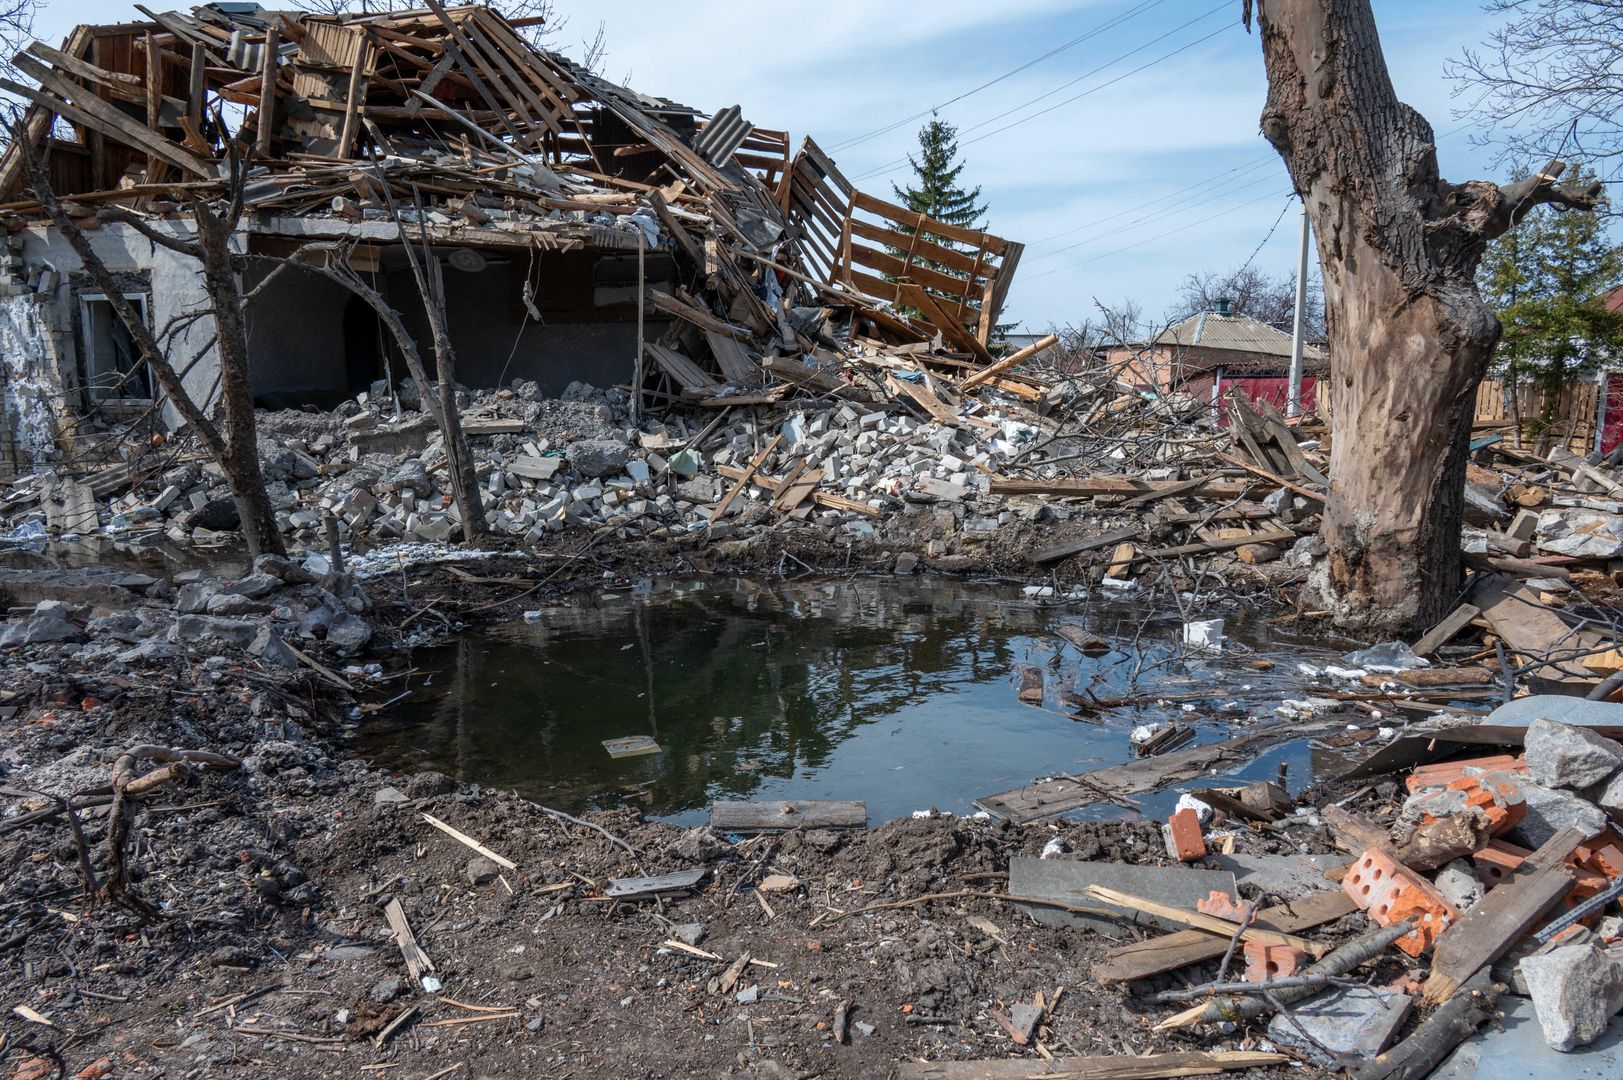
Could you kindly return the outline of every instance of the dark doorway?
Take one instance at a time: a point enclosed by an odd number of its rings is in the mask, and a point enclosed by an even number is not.
[[[351,297],[346,304],[343,314],[343,331],[346,367],[346,390],[351,396],[368,389],[374,381],[385,378],[384,353],[384,335],[386,331],[373,309],[358,297]]]

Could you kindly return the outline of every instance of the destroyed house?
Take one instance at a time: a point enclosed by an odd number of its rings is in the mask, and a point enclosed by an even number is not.
[[[809,137],[793,153],[788,133],[754,127],[733,107],[712,115],[617,85],[528,40],[522,27],[481,5],[446,9],[432,0],[426,9],[354,16],[269,11],[237,2],[145,15],[148,21],[77,28],[58,49],[37,42],[19,55],[6,91],[27,101],[26,146],[8,146],[0,170],[8,248],[0,274],[0,329],[5,333],[3,465],[12,474],[46,461],[63,427],[158,417],[175,426],[109,299],[95,288],[36,197],[29,161],[44,161],[54,193],[112,270],[199,402],[212,405],[219,377],[198,263],[111,217],[131,213],[156,232],[190,237],[190,200],[228,196],[238,156],[244,212],[233,239],[242,261],[253,394],[265,407],[329,407],[405,371],[374,311],[337,283],[307,271],[275,272],[284,259],[336,258],[397,310],[425,352],[430,328],[401,240],[432,251],[443,278],[447,322],[462,385],[485,389],[528,378],[554,396],[572,382],[640,387],[648,407],[776,399],[803,387],[841,385],[852,347],[913,350],[948,376],[991,363],[990,338],[1019,260],[1021,244],[932,220],[856,190]],[[992,382],[1024,389],[1013,372]]]

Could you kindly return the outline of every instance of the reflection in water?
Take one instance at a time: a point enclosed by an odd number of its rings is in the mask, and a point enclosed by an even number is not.
[[[697,822],[711,798],[865,798],[875,823],[929,806],[968,813],[972,798],[1058,771],[1081,771],[1127,758],[1127,730],[1150,719],[1201,721],[1201,740],[1221,739],[1231,725],[1279,700],[1265,675],[1238,665],[1260,647],[1267,628],[1228,614],[1231,651],[1222,657],[1185,655],[1177,646],[1180,620],[1129,606],[1037,605],[1009,587],[920,579],[785,584],[732,580],[670,583],[590,597],[545,612],[542,622],[504,624],[413,655],[429,680],[413,679],[413,695],[366,724],[361,748],[384,765],[444,770],[466,780],[510,789],[566,809],[636,798],[651,813]],[[1081,683],[1100,695],[1210,690],[1210,700],[1136,706],[1094,716],[1071,716],[1059,692]],[[1050,692],[1046,709],[1018,703],[1013,671],[1026,663],[1044,667]],[[664,750],[657,756],[612,760],[600,742],[628,735],[652,735]],[[1087,657],[1055,631],[1068,625],[1101,636],[1111,648]]]

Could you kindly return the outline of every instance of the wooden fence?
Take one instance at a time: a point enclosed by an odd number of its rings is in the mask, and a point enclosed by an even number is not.
[[[1554,446],[1563,445],[1573,453],[1586,454],[1596,448],[1600,384],[1594,381],[1570,383],[1562,389],[1551,412],[1552,421],[1545,428],[1540,422],[1545,412],[1545,396],[1541,389],[1529,383],[1520,383],[1511,393],[1502,380],[1486,379],[1479,386],[1476,401],[1474,431],[1479,436],[1500,434],[1513,446],[1543,452]]]

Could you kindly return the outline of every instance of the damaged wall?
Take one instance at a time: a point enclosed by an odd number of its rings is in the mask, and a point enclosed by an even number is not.
[[[111,272],[128,281],[127,294],[138,295],[147,306],[148,320],[178,369],[184,369],[212,338],[212,318],[184,319],[188,315],[207,310],[198,262],[155,244],[126,225],[108,224],[84,233]],[[89,406],[85,390],[87,344],[81,303],[87,294],[96,295],[101,291],[89,279],[72,248],[54,227],[35,223],[21,231],[23,263],[30,269],[53,270],[48,287],[35,294],[36,302],[49,312],[50,323],[67,329],[56,372],[58,391],[70,409]],[[196,401],[212,400],[219,370],[210,348],[207,355],[183,375],[183,383]],[[192,237],[186,222],[153,221],[151,227],[183,239]],[[180,418],[171,405],[163,407],[163,421],[172,428]]]
[[[61,384],[58,353],[63,343],[61,334],[52,327],[47,303],[35,294],[26,292],[0,297],[0,479],[6,479],[50,460],[55,450],[58,430],[57,413]]]

